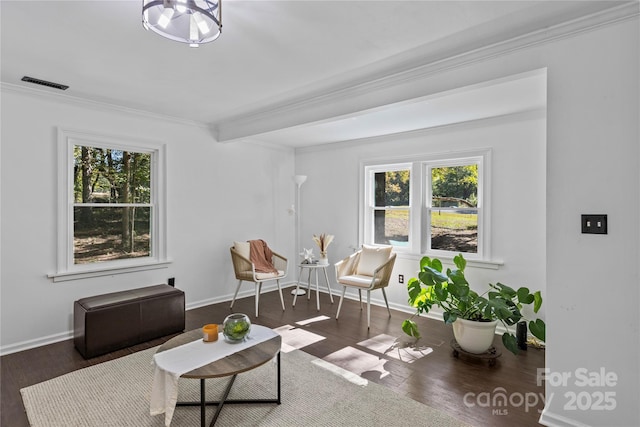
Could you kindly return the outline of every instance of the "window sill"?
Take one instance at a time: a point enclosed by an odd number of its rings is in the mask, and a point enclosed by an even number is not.
[[[497,270],[504,265],[504,261],[498,260],[491,260],[469,259],[465,258],[468,267],[490,269]],[[438,258],[445,263],[453,265],[453,256],[439,256],[424,254],[416,254],[404,252],[396,252],[399,259],[414,260],[418,262],[422,259],[423,256],[429,256],[432,258]]]
[[[113,266],[76,271],[71,271],[48,274],[47,277],[53,279],[54,282],[60,282],[111,275],[158,269],[167,268],[172,262],[170,259],[165,261],[159,261],[123,266]]]

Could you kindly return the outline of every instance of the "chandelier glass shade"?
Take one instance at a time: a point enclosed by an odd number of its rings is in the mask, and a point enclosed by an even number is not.
[[[215,40],[220,36],[222,27],[221,12],[221,0],[214,1],[208,0],[143,0],[142,17],[142,22],[145,29],[150,30],[168,39],[188,44],[192,47],[197,47],[201,44],[210,42]]]

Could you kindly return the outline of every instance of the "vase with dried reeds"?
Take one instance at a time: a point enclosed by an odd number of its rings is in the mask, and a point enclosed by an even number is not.
[[[333,241],[334,237],[333,235],[323,233],[319,235],[313,235],[313,240],[318,246],[320,251],[320,255],[319,264],[328,265],[327,249],[331,242]]]

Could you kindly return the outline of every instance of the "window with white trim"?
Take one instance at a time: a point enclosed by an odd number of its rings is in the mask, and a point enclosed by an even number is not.
[[[368,186],[367,190],[368,228],[368,238],[366,243],[401,246],[409,245],[411,208],[410,197],[411,164],[395,164],[367,168],[367,180]]]
[[[488,194],[486,190],[488,179],[489,149],[454,155],[425,157],[409,162],[364,164],[362,239],[367,244],[392,244],[395,251],[446,257],[462,253],[469,259],[487,259],[489,255],[489,241]]]
[[[469,254],[478,254],[478,244],[480,207],[478,201],[478,179],[479,161],[472,159],[465,159],[458,161],[446,161],[426,164],[427,171],[425,177],[428,194],[425,206],[427,222],[426,235],[426,252],[439,251]]]
[[[116,138],[68,130],[59,130],[59,181],[60,191],[58,229],[58,273],[51,276],[56,277],[96,271],[126,269],[166,262],[165,223],[165,197],[164,145],[143,141],[129,141]]]

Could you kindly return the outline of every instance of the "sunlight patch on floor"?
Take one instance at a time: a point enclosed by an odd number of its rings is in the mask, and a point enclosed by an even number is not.
[[[323,357],[323,360],[361,376],[368,373],[376,373],[380,379],[390,374],[385,370],[384,365],[387,361],[378,357],[349,346]]]
[[[364,386],[368,385],[368,380],[365,379],[354,373],[340,367],[332,363],[330,363],[322,359],[314,359],[312,363],[337,375],[344,378],[353,383],[357,385]]]
[[[330,317],[323,315],[316,317],[296,322],[294,322],[298,325],[303,326],[313,323],[330,319]]]
[[[419,346],[414,343],[403,342],[392,336],[384,334],[382,334],[361,342],[357,344],[370,350],[393,358],[407,363],[411,363],[433,352],[433,348],[425,346]]]
[[[287,353],[293,350],[302,348],[325,339],[323,336],[289,325],[285,325],[274,329],[273,330],[282,336],[282,346],[281,351]]]

